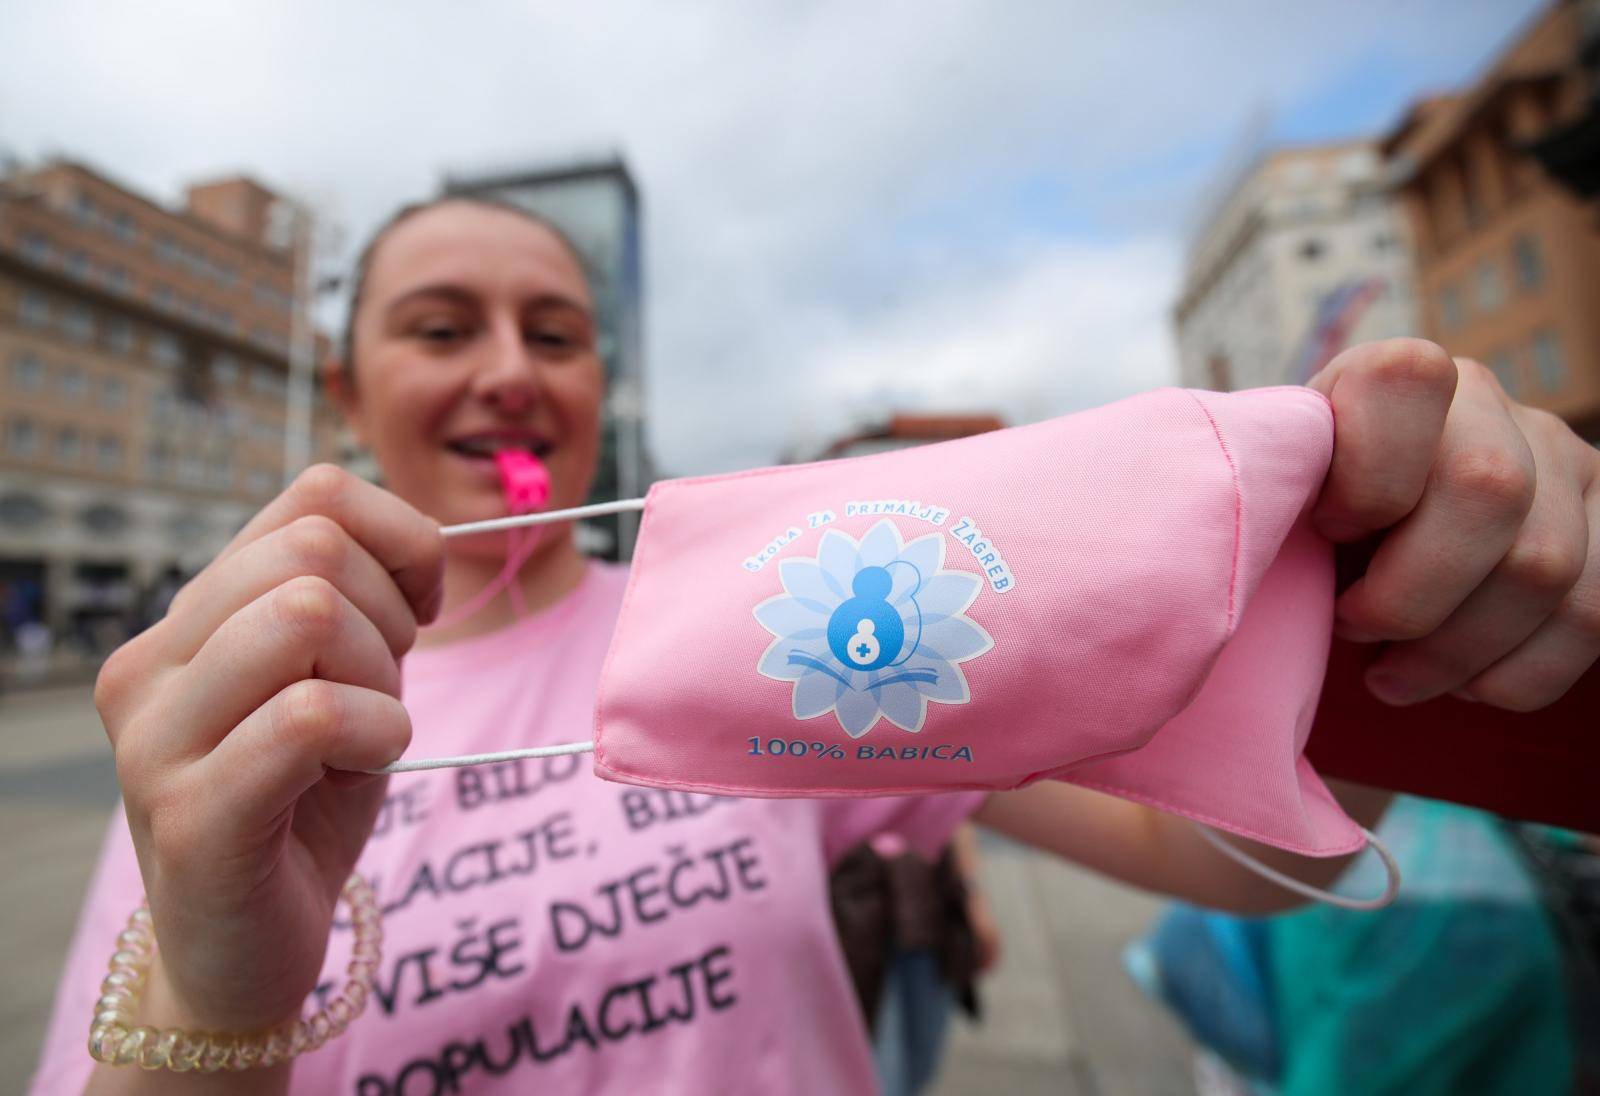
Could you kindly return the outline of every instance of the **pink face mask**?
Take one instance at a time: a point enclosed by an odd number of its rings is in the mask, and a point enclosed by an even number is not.
[[[1296,853],[1323,858],[1359,850],[1370,836],[1344,813],[1302,755],[1327,663],[1334,593],[1331,546],[1311,529],[1308,514],[1332,458],[1332,409],[1308,388],[1284,387],[1227,394],[1165,389],[1037,425],[857,459],[656,483],[646,501],[631,576],[597,696],[593,746],[597,774],[622,782],[726,795],[809,797],[1013,789],[1047,777],[1077,783]]]

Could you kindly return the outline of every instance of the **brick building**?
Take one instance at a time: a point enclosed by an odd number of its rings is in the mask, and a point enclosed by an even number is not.
[[[0,178],[0,671],[17,668],[20,647],[36,669],[101,653],[154,611],[177,578],[203,565],[282,483],[288,366],[295,281],[291,206],[249,179],[233,178],[190,187],[184,208],[171,210],[79,164],[57,161]],[[318,456],[336,455],[338,434],[331,413],[319,403],[313,432]]]
[[[1424,334],[1458,354],[1474,357],[1490,366],[1513,397],[1560,414],[1588,437],[1600,436],[1600,228],[1594,207],[1548,176],[1531,152],[1550,131],[1568,125],[1589,103],[1592,79],[1580,66],[1583,4],[1560,0],[1543,10],[1469,88],[1419,102],[1382,142],[1392,165],[1392,180],[1411,227],[1417,267],[1419,308]]]

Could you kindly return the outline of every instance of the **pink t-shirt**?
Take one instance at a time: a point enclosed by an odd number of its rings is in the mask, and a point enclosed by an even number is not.
[[[832,926],[827,891],[828,866],[856,842],[891,831],[931,855],[983,800],[983,793],[881,799],[743,800],[615,785],[595,778],[585,755],[396,776],[358,868],[373,883],[384,910],[384,955],[368,1010],[344,1036],[296,1062],[293,1089],[375,1096],[488,1091],[854,1093],[875,1089],[868,1037]],[[626,570],[595,563],[577,589],[550,609],[484,637],[411,653],[404,663],[404,698],[413,719],[415,756],[486,751],[590,738],[594,690],[624,590]],[[143,891],[121,810],[116,812],[61,981],[34,1091],[79,1091],[91,1068],[85,1043],[92,1006],[115,936]],[[327,992],[346,961],[351,933],[336,923],[329,948]]]

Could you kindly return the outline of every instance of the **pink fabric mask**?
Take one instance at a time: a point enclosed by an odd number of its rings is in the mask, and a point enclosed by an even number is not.
[[[741,796],[823,796],[1014,788],[1048,776],[1080,783],[1299,853],[1325,857],[1361,848],[1363,837],[1301,756],[1326,662],[1334,600],[1331,547],[1311,530],[1307,515],[1332,457],[1332,413],[1324,397],[1306,388],[1286,387],[1224,395],[1167,389],[1037,425],[865,458],[658,483],[651,491],[596,709],[596,772],[618,781]]]
[[[1332,547],[1312,530],[1308,514],[1331,462],[1333,423],[1328,401],[1303,386],[1222,394],[1168,388],[1040,424],[871,457],[656,483],[647,497],[629,584],[597,695],[593,748],[597,774],[622,782],[725,795],[816,797],[1016,788],[1047,777],[1078,783],[1296,853],[1325,858],[1361,849],[1369,835],[1344,813],[1303,756],[1330,646],[1333,597]]]

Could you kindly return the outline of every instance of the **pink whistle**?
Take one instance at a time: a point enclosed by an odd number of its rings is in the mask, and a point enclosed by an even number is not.
[[[508,511],[513,514],[521,514],[543,509],[549,499],[551,488],[548,470],[536,456],[524,450],[503,449],[494,454]]]

